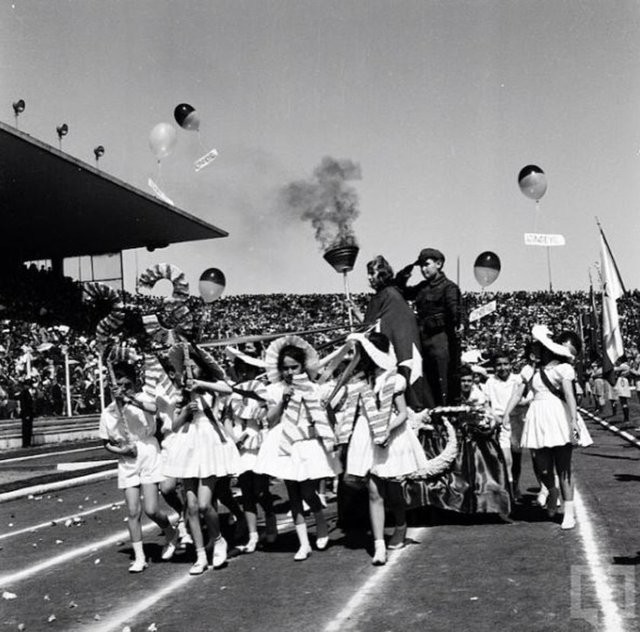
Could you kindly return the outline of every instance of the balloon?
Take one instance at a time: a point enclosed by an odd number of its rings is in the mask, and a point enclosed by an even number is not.
[[[174,111],[174,116],[176,121],[183,129],[195,131],[199,131],[200,121],[199,116],[195,109],[191,105],[184,103],[177,105]]]
[[[199,292],[205,303],[212,303],[221,296],[225,288],[226,282],[224,273],[220,270],[216,268],[211,268],[204,271],[201,275],[199,281]]]
[[[177,133],[175,127],[168,123],[158,123],[151,131],[149,138],[149,146],[159,161],[172,153],[177,141]]]
[[[478,255],[474,264],[474,276],[483,289],[495,281],[499,275],[501,268],[501,263],[498,255],[490,251],[486,251]]]
[[[536,165],[528,165],[521,170],[518,176],[518,182],[520,189],[525,196],[536,201],[541,200],[547,189],[547,180],[544,171]]]

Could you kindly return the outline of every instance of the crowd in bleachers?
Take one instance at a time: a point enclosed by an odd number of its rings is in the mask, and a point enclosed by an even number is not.
[[[72,414],[94,413],[100,409],[98,354],[94,335],[97,322],[109,307],[83,303],[81,287],[68,279],[54,280],[50,272],[22,267],[21,273],[0,281],[0,419],[17,415],[16,400],[26,378],[31,376],[37,389],[37,410],[40,415],[68,415],[66,392],[65,357],[66,352]],[[205,305],[200,298],[193,297],[187,302],[195,321],[195,328],[201,341],[342,326],[336,329],[309,336],[309,341],[319,348],[346,331],[348,316],[343,295],[312,294],[304,295],[273,294],[222,297],[211,305]],[[487,358],[496,349],[507,349],[519,353],[534,323],[546,323],[554,330],[571,329],[582,333],[589,349],[589,341],[596,341],[594,322],[590,317],[591,303],[589,292],[493,292],[463,294],[467,314],[477,307],[495,300],[497,309],[480,320],[466,324],[462,349],[480,349]],[[640,292],[634,290],[619,301],[620,319],[626,350],[635,355],[640,337]],[[164,299],[146,295],[125,293],[123,298],[131,321],[139,320],[139,314],[160,313]],[[368,294],[353,297],[362,308],[366,306]],[[221,349],[215,349],[221,362],[224,356]]]

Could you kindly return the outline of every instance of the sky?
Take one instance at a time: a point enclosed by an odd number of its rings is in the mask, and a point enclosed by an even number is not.
[[[149,178],[180,208],[229,232],[228,238],[174,245],[150,253],[143,249],[125,252],[125,285],[132,290],[136,275],[155,263],[169,262],[184,270],[195,295],[201,271],[214,266],[226,273],[226,294],[341,292],[344,280],[323,259],[311,225],[282,205],[279,193],[292,182],[309,179],[325,156],[358,164],[361,179],[348,181],[357,195],[359,214],[352,226],[361,249],[348,285],[356,292],[368,290],[365,262],[382,253],[396,270],[415,260],[422,247],[436,247],[446,255],[445,272],[467,291],[481,290],[472,270],[475,259],[483,250],[497,253],[503,268],[489,290],[548,290],[571,290],[586,289],[599,256],[598,216],[628,289],[640,286],[636,239],[640,232],[640,7],[639,1],[406,0],[0,0],[0,120],[14,125],[13,101],[23,98],[27,106],[19,118],[19,129],[57,148],[56,125],[68,123],[61,150],[94,165],[93,147],[105,146],[100,169],[146,192]],[[543,168],[549,186],[538,207],[518,189],[517,174],[529,163]],[[149,144],[150,130],[161,121],[173,124],[179,134],[175,150],[158,164]],[[172,116],[179,102],[193,105],[201,121],[199,132],[180,129]],[[527,232],[563,234],[567,245],[549,249],[524,245]],[[214,147],[220,156],[197,174],[192,162]]]

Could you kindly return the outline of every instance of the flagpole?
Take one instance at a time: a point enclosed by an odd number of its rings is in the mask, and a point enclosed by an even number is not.
[[[601,225],[597,216],[596,215],[595,219],[601,235],[616,272],[619,282],[622,288],[622,292],[626,294],[626,289],[622,280],[620,272],[615,259],[613,255]]]

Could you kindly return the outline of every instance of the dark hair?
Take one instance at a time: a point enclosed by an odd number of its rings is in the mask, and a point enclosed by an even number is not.
[[[287,344],[280,349],[277,362],[278,371],[283,371],[283,361],[285,357],[289,357],[302,366],[305,371],[306,369],[306,362],[307,358],[305,350],[298,346],[291,344]]]
[[[393,269],[384,257],[379,255],[366,264],[368,274],[374,278],[375,282],[374,284],[376,288],[380,289],[388,286],[392,284],[394,279]]]
[[[503,358],[507,359],[511,364],[512,362],[511,354],[507,350],[499,349],[494,352],[492,362],[492,366],[496,366],[499,358]]]
[[[132,382],[135,386],[137,382],[137,374],[135,366],[131,364],[123,362],[113,363],[113,372],[116,379],[126,378]]]
[[[462,365],[460,368],[460,373],[459,371],[460,378],[469,376],[473,377],[473,372],[472,368],[468,365]]]
[[[582,342],[579,336],[575,332],[566,330],[557,335],[556,341],[560,344],[564,344],[568,342],[572,345],[575,351],[576,357],[580,355],[582,351]]]

